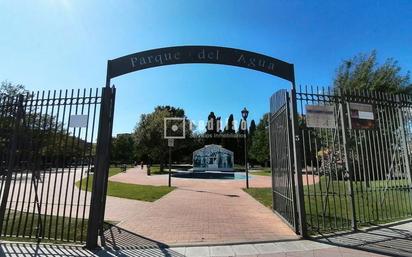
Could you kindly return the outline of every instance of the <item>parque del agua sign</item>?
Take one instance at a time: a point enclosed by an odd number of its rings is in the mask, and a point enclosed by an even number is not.
[[[159,66],[176,64],[193,63],[220,64],[235,66],[256,70],[282,78],[289,81],[294,84],[295,80],[294,75],[294,68],[292,64],[264,55],[248,51],[237,49],[224,47],[210,46],[178,46],[176,47],[169,47],[149,50],[132,54],[108,61],[106,86],[110,85],[110,79],[119,76],[132,72],[140,70]]]
[[[109,146],[112,135],[115,94],[115,88],[110,88],[111,79],[132,72],[155,67],[167,65],[196,63],[229,65],[236,66],[259,71],[291,81],[293,88],[295,87],[294,65],[262,54],[231,48],[215,46],[176,46],[143,51],[128,55],[108,61],[106,79],[106,87],[102,92],[99,127],[96,152],[96,171],[93,183],[93,193],[91,199],[87,238],[87,248],[96,248],[98,236],[102,229],[104,217],[109,166],[110,154],[110,150]],[[233,156],[226,154],[222,154],[221,163],[217,160],[209,158],[213,163],[214,167],[221,168],[225,168],[233,166]],[[83,117],[76,117],[76,122],[70,125],[73,127],[83,127]]]

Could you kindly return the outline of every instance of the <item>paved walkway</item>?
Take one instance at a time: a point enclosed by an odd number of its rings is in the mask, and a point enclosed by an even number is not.
[[[330,235],[316,239],[319,242],[323,242],[332,245],[342,246],[351,248],[396,256],[412,256],[412,220],[407,220],[409,221],[398,222],[391,225],[384,225],[366,229],[358,232],[338,233],[334,235]]]
[[[117,256],[184,256],[193,257],[226,256],[297,256],[343,256],[347,257],[378,256],[386,256],[379,253],[373,253],[345,248],[345,246],[337,246],[318,241],[300,240],[293,240],[281,242],[275,242],[223,245],[191,246],[171,247],[162,243],[141,236],[113,225],[107,224],[103,239],[105,249],[99,252],[98,255],[104,252],[109,252]],[[411,256],[409,254],[400,256]]]
[[[94,251],[90,251],[78,246],[41,244],[17,243],[4,243],[0,244],[0,256],[21,257],[43,257],[47,256],[64,257],[72,257],[76,256],[83,257],[113,257],[111,256],[134,257],[142,256],[149,257],[216,257],[231,256],[266,257],[291,256],[296,257],[301,256],[324,257],[368,257],[389,256],[387,255],[382,255],[340,247],[337,247],[311,241],[301,240],[302,241],[268,243],[262,244],[247,244],[219,246],[191,247],[184,247],[174,248],[154,246],[150,247],[107,248]]]
[[[37,191],[39,201],[41,202],[41,213],[49,215],[83,218],[88,218],[91,192],[81,190],[74,184],[81,179],[87,179],[87,167],[79,167],[77,168],[53,169],[41,173]],[[37,208],[34,208],[35,197],[36,197],[34,184],[32,181],[32,174],[22,173],[13,173],[11,185],[11,190],[9,196],[9,209],[23,211],[38,212]],[[65,204],[67,206],[71,205],[72,208],[68,207],[64,208]]]
[[[331,257],[367,257],[390,256],[412,256],[412,221],[386,226],[381,226],[354,233],[345,233],[312,240],[296,240],[281,242],[256,243],[213,246],[190,246],[172,247],[123,229],[117,226],[106,224],[106,229],[103,239],[105,247],[92,252],[78,246],[22,243],[0,243],[0,257],[6,256],[21,257],[42,257],[46,256],[67,257],[81,256],[106,257],[116,256],[131,257],[143,256],[150,257],[160,256],[175,257],[207,257],[230,256],[255,256],[259,257],[294,256]]]
[[[282,220],[269,209],[258,202],[242,190],[244,186],[244,180],[213,180],[173,178],[172,184],[178,188],[153,203],[108,197],[105,220],[120,221],[119,227],[150,239],[171,245],[194,244],[212,244],[223,243],[254,242],[298,239],[295,234]],[[120,182],[153,185],[167,185],[167,175],[146,176],[146,171],[138,168],[133,168],[124,173],[113,176],[109,180]],[[251,187],[269,187],[271,177],[255,176],[250,179]]]

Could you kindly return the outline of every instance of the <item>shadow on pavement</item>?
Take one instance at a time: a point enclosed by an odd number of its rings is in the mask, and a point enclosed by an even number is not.
[[[98,256],[132,256],[146,256],[148,257],[157,256],[184,257],[184,255],[170,249],[168,245],[150,239],[139,235],[121,228],[115,225],[104,223],[104,234],[102,237],[102,244],[105,249],[94,253]]]
[[[7,256],[20,257],[39,257],[48,256],[65,257],[69,257],[80,256],[78,257],[94,256],[92,252],[77,246],[67,246],[50,244],[22,243],[5,243],[7,244],[0,243],[0,256],[3,257]]]
[[[202,193],[206,193],[218,195],[230,197],[240,197],[239,195],[233,194],[225,194],[213,192],[205,190],[196,190],[185,188],[182,188],[184,187],[178,189],[182,190],[195,192]]]
[[[395,224],[380,226],[355,232],[335,234],[330,234],[319,237],[313,240],[320,242],[334,245],[344,247],[393,256],[412,256],[412,221],[404,221]]]
[[[105,223],[104,226],[105,231],[102,240],[103,248],[92,252],[80,246],[71,246],[54,244],[32,243],[0,243],[0,257],[12,256],[15,257],[43,257],[47,256],[66,257],[84,257],[89,256],[108,257],[117,256],[126,257],[128,256],[133,257],[137,256],[150,257],[160,256],[173,257],[184,257],[184,255],[170,249],[168,245],[147,238],[121,228],[117,226]]]

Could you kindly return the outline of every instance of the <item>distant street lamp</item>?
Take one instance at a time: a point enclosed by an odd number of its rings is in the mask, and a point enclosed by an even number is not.
[[[242,117],[244,121],[244,128],[243,126],[245,133],[244,140],[245,158],[245,163],[246,181],[246,188],[249,188],[249,184],[248,167],[248,158],[247,141],[247,133],[248,135],[247,126],[247,119],[249,112],[246,108],[245,106],[244,109],[241,111]]]

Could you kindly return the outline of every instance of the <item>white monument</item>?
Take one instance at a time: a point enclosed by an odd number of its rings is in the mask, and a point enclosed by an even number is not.
[[[204,147],[193,152],[193,171],[233,171],[234,163],[234,155],[232,151],[226,149],[219,145],[211,144]]]

